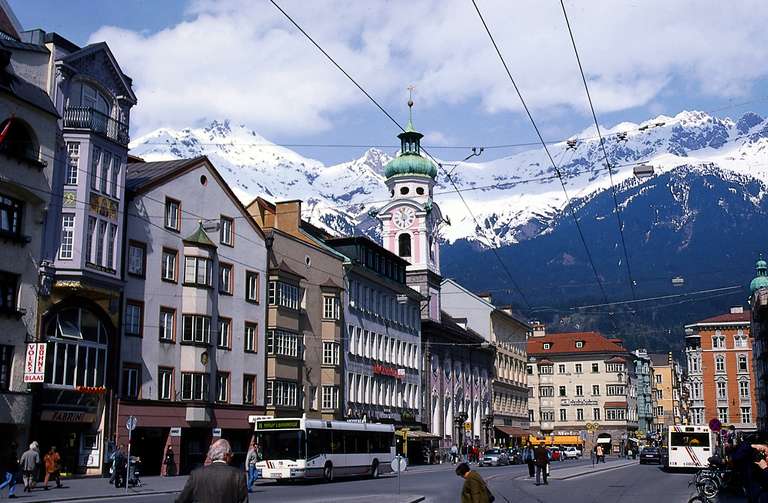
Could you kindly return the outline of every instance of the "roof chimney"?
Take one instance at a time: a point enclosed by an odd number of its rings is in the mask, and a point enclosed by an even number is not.
[[[735,306],[730,308],[730,313],[733,314],[741,314],[745,311],[744,310],[742,306]]]
[[[492,297],[491,293],[487,292],[476,293],[477,296],[486,302],[492,304]]]
[[[278,229],[289,234],[294,235],[298,234],[301,217],[301,200],[293,200],[291,201],[284,201],[275,203],[275,221],[274,226]]]

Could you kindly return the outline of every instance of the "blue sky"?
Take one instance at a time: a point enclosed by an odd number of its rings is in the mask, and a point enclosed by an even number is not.
[[[213,119],[226,119],[245,124],[276,143],[393,144],[398,130],[307,42],[268,1],[215,0],[9,0],[25,29],[40,28],[57,32],[79,44],[107,40],[127,74],[133,76],[140,103],[133,112],[132,134],[136,136],[160,127],[200,126]],[[402,123],[407,119],[407,85],[416,84],[415,122],[437,154],[444,159],[464,158],[470,150],[438,148],[454,145],[478,146],[528,142],[537,139],[469,0],[376,1],[362,2],[281,0],[284,8]],[[673,115],[684,109],[719,110],[716,115],[736,118],[749,109],[765,115],[768,110],[767,14],[759,2],[636,2],[566,2],[601,124],[612,126],[623,121],[639,122],[662,114]],[[477,0],[547,141],[581,133],[592,121],[558,2]],[[359,157],[364,148],[296,148],[300,153],[331,163]],[[489,159],[513,152],[499,148],[482,154]]]

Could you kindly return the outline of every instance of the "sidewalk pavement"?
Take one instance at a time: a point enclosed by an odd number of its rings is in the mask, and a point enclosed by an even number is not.
[[[141,486],[133,488],[116,488],[108,483],[108,478],[96,477],[62,479],[63,488],[56,488],[54,482],[46,492],[40,483],[33,489],[32,493],[23,493],[23,484],[17,484],[16,495],[19,502],[40,503],[48,503],[130,497],[169,494],[169,502],[174,494],[180,492],[187,480],[187,476],[165,477],[143,477]],[[367,501],[375,498],[378,503],[419,503],[425,500],[424,496],[409,494],[404,494],[399,496],[377,495],[371,495],[367,497],[356,496],[351,498],[335,497],[331,500],[319,500],[315,498],[305,501],[315,503],[321,501],[332,503],[354,502],[363,500]],[[3,490],[0,499],[6,498],[7,491]]]
[[[618,458],[594,465],[584,465],[573,467],[562,467],[553,468],[552,464],[549,478],[555,480],[566,480],[584,475],[591,474],[638,464],[638,460],[630,460]]]
[[[98,499],[142,495],[172,494],[180,492],[186,482],[187,476],[167,477],[158,477],[142,477],[142,485],[138,487],[129,487],[127,491],[123,488],[116,488],[110,484],[108,478],[100,477],[91,477],[68,479],[62,479],[63,488],[56,488],[55,483],[49,483],[50,490],[44,490],[40,481],[30,494],[23,492],[23,483],[16,484],[16,495],[19,501],[34,503],[49,502],[61,502],[77,500]],[[0,498],[7,498],[7,491],[3,490]]]

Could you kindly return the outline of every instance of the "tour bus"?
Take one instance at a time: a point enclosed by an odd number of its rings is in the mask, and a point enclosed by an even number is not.
[[[393,425],[358,422],[331,421],[301,418],[256,419],[255,424],[255,435],[262,456],[257,465],[263,478],[279,480],[309,478],[322,478],[329,482],[336,477],[367,475],[376,479],[380,474],[391,472],[390,465],[395,456],[394,429]]]
[[[662,447],[665,468],[702,468],[708,466],[708,458],[715,454],[715,441],[709,426],[694,426],[681,425],[666,427],[663,432]]]

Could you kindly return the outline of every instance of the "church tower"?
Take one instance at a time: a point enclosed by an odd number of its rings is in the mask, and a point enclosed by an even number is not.
[[[440,321],[440,262],[438,236],[443,219],[440,209],[433,201],[433,191],[437,175],[437,167],[432,161],[421,155],[420,139],[424,136],[414,129],[412,118],[413,101],[409,98],[409,119],[404,131],[397,136],[401,142],[401,152],[385,166],[386,184],[390,191],[391,201],[380,209],[378,215],[383,224],[382,240],[385,248],[410,262],[407,268],[407,284],[429,299],[422,308],[422,317]]]

